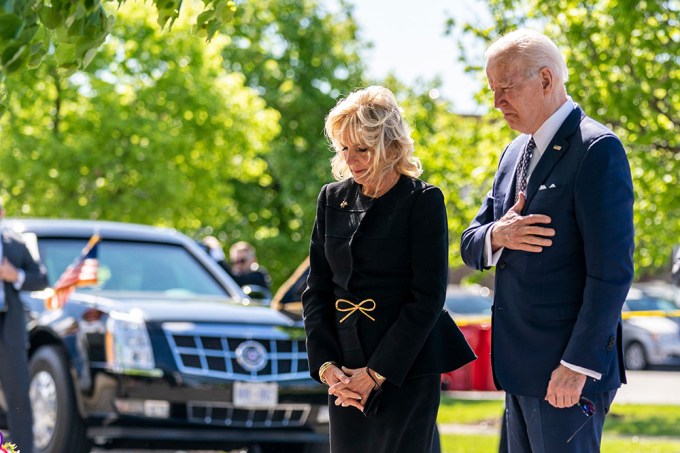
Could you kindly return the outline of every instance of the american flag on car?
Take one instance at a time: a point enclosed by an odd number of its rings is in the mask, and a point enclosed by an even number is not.
[[[62,274],[54,285],[53,292],[45,300],[46,309],[58,309],[62,308],[76,287],[96,284],[98,281],[98,269],[97,246],[101,239],[98,234],[94,234],[89,240],[86,246],[82,249],[81,253],[67,268]]]

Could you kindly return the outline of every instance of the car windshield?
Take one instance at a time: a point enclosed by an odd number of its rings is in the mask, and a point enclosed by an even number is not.
[[[182,246],[170,244],[103,240],[98,245],[98,283],[88,288],[108,291],[135,292],[163,292],[167,294],[186,295],[228,296],[227,292],[195,258]],[[39,242],[40,258],[47,269],[49,282],[53,286],[63,272],[80,254],[87,241],[83,240],[42,238]]]
[[[671,301],[661,298],[644,295],[642,297],[627,299],[626,304],[630,311],[671,311],[678,310],[678,307]]]
[[[455,313],[469,315],[487,315],[491,313],[491,309],[492,301],[488,298],[472,294],[447,294],[445,303],[448,310]]]

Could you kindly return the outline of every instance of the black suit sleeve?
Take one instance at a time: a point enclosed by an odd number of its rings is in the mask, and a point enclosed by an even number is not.
[[[338,341],[334,333],[335,313],[332,280],[332,272],[325,254],[325,231],[326,185],[321,191],[318,198],[316,218],[312,233],[310,245],[310,270],[307,282],[307,287],[302,296],[304,323],[307,339],[307,347],[311,377],[319,381],[318,371],[321,365],[327,361],[341,362],[341,354]]]
[[[18,240],[14,240],[6,245],[11,249],[4,253],[15,268],[23,270],[25,277],[21,290],[32,291],[38,291],[46,288],[48,284],[46,271],[43,265],[38,261],[34,260],[28,249],[24,243]]]
[[[605,374],[609,364],[612,348],[608,346],[616,335],[616,327],[620,319],[621,309],[634,276],[633,254],[634,244],[633,205],[634,195],[631,174],[625,151],[620,141],[614,135],[605,135],[595,140],[589,147],[576,179],[575,192],[575,203],[576,217],[582,238],[587,274],[582,307],[563,356],[566,362]]]

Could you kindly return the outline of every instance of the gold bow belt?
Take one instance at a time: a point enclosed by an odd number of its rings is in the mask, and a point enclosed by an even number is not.
[[[348,300],[344,299],[337,299],[335,305],[336,310],[340,312],[349,312],[338,322],[342,323],[355,312],[358,310],[359,312],[369,318],[370,320],[375,321],[375,318],[368,314],[368,312],[374,311],[377,305],[373,299],[366,299],[358,303],[354,303]]]

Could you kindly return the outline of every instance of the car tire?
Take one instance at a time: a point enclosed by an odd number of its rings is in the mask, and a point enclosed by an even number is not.
[[[634,341],[628,344],[624,349],[624,358],[625,368],[629,370],[645,370],[648,366],[647,355],[644,346],[640,342]]]
[[[30,383],[30,394],[34,417],[34,453],[86,453],[90,451],[90,443],[86,436],[86,427],[77,409],[73,385],[66,358],[62,350],[58,346],[47,345],[39,348],[32,356],[29,363]]]

